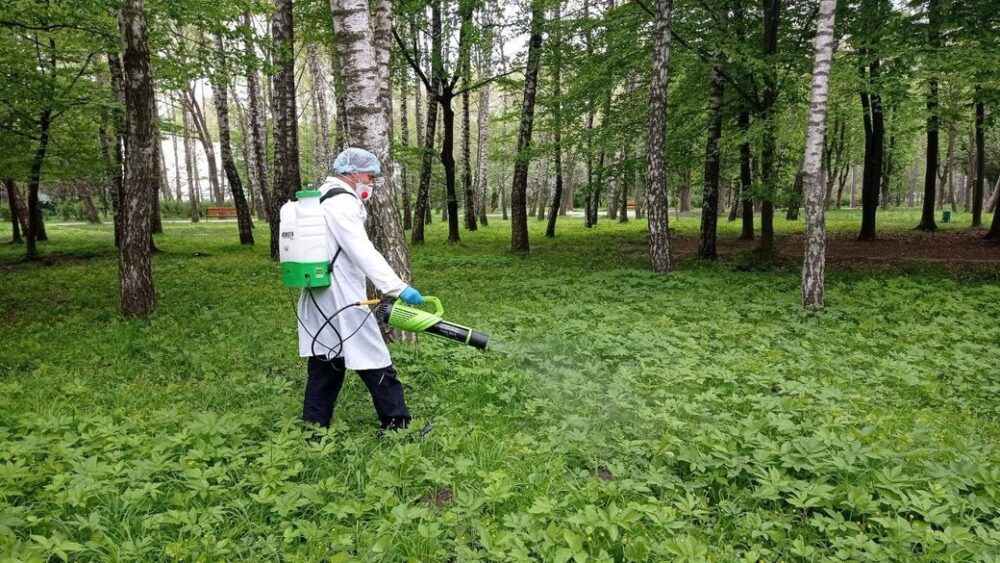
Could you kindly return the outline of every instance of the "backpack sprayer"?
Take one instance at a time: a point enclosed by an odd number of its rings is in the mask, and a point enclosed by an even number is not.
[[[443,320],[444,310],[439,298],[428,296],[424,299],[435,306],[434,314],[409,305],[393,297],[386,296],[379,300],[362,301],[345,306],[328,317],[312,296],[311,290],[327,287],[331,284],[333,264],[339,256],[340,250],[331,258],[327,238],[326,218],[321,206],[321,201],[347,191],[335,188],[322,197],[319,190],[304,190],[296,193],[297,201],[285,202],[280,211],[280,241],[279,250],[282,269],[282,282],[285,287],[295,289],[305,289],[324,319],[324,323],[313,337],[314,346],[324,328],[332,325],[332,320],[341,312],[355,306],[375,306],[371,311],[379,322],[400,330],[417,333],[426,333],[441,338],[464,343],[481,350],[486,350],[489,335]],[[357,331],[346,338],[341,338],[340,346],[354,335]]]

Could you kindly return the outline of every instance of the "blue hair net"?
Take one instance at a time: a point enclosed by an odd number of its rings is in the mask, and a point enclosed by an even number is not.
[[[379,161],[377,157],[369,151],[358,148],[347,148],[338,155],[334,161],[332,167],[335,173],[339,174],[362,173],[381,174],[381,169]]]

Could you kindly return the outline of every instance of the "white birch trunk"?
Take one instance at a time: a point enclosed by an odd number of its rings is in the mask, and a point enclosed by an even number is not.
[[[802,278],[802,303],[805,308],[822,308],[825,303],[825,289],[824,285],[826,233],[825,228],[825,191],[819,174],[822,162],[830,68],[834,42],[834,25],[836,0],[821,0],[815,42],[815,58],[807,136],[802,172],[803,187],[805,194],[806,240]]]
[[[313,88],[313,103],[315,116],[318,126],[315,133],[316,139],[314,150],[314,178],[318,185],[327,176],[332,162],[332,157],[329,139],[329,114],[326,94],[328,87],[326,77],[320,62],[315,44],[310,44],[307,48],[307,61]]]
[[[672,12],[672,0],[656,0],[655,7],[652,66],[652,77],[650,89],[647,150],[647,212],[649,224],[649,240],[651,267],[655,272],[666,273],[670,271],[671,265],[669,238],[669,221],[667,193],[665,136],[665,118],[669,72],[671,16]]]
[[[411,276],[409,258],[394,192],[393,167],[389,151],[391,108],[387,106],[392,98],[389,94],[388,37],[391,24],[391,7],[387,0],[379,0],[375,21],[365,0],[331,0],[338,58],[344,81],[344,107],[338,109],[344,112],[348,133],[347,142],[349,146],[365,148],[380,158],[383,173],[374,189],[369,209],[371,217],[368,226],[373,242],[401,278],[408,282]],[[385,37],[373,41],[373,30],[382,30]]]

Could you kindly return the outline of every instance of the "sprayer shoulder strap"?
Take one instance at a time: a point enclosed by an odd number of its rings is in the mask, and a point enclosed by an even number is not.
[[[327,191],[320,199],[320,203],[322,203],[328,199],[335,196],[343,194],[348,194],[352,193],[348,190],[340,187],[334,187]]]
[[[342,194],[351,194],[349,190],[339,187],[334,187],[327,191],[320,199],[321,204],[328,199]],[[344,248],[338,245],[338,248],[329,264],[329,272],[333,272],[334,264]]]

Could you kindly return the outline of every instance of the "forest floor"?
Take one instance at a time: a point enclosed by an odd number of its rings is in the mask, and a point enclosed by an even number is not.
[[[619,561],[997,560],[1000,553],[1000,388],[996,350],[1000,337],[1000,265],[973,261],[958,269],[933,261],[900,260],[885,268],[835,261],[828,270],[828,311],[814,314],[800,309],[799,259],[792,254],[802,223],[776,222],[783,258],[766,270],[755,265],[747,242],[712,265],[698,262],[685,247],[698,234],[697,217],[675,220],[678,267],[669,277],[648,272],[644,222],[612,223],[587,230],[577,218],[562,221],[554,240],[542,237],[543,223],[531,220],[531,255],[509,254],[509,223],[496,221],[450,246],[438,218],[412,256],[416,287],[443,300],[447,318],[491,334],[491,349],[485,353],[432,338],[391,346],[415,420],[410,430],[379,438],[369,396],[358,378],[348,378],[330,431],[313,441],[298,422],[305,366],[296,353],[293,302],[264,246],[241,248],[234,224],[168,224],[153,262],[159,309],[149,320],[124,320],[118,315],[117,263],[109,225],[51,226],[40,264],[21,263],[22,247],[0,247],[0,559],[149,560],[470,561],[474,560]],[[916,213],[892,211],[879,214],[886,255],[911,250],[912,229]],[[857,230],[857,213],[830,212],[832,249]],[[961,213],[936,239],[976,245]],[[720,223],[724,242],[738,235],[739,223]]]

